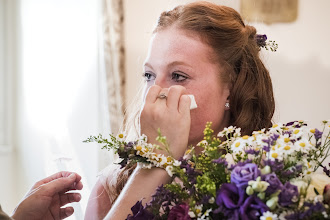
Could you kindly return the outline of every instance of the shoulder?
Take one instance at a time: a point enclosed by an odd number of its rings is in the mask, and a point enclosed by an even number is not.
[[[120,169],[118,165],[110,165],[101,172],[96,183],[93,188],[91,192],[87,206],[85,215],[85,219],[102,219],[106,216],[110,209],[115,198],[114,197],[116,180]]]

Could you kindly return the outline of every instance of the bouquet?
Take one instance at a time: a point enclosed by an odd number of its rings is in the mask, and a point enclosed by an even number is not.
[[[216,135],[211,128],[211,123],[207,123],[204,133],[204,138],[197,146],[203,149],[199,155],[195,154],[194,147],[190,147],[182,158],[177,160],[170,156],[169,147],[164,136],[159,132],[158,141],[160,145],[154,145],[147,143],[147,137],[143,136],[132,142],[126,142],[123,134],[116,136],[110,135],[110,140],[104,138],[100,135],[88,138],[86,142],[95,141],[102,144],[104,149],[115,149],[122,159],[121,166],[130,166],[136,163],[141,163],[144,168],[159,167],[164,168],[172,178],[171,182],[158,188],[151,201],[144,206],[140,200],[132,207],[132,213],[127,219],[180,219],[184,220],[193,219],[259,219],[263,220],[286,219],[329,219],[330,211],[330,170],[322,164],[330,154],[330,126],[328,121],[324,121],[322,130],[308,128],[304,121],[296,121],[285,124],[274,124],[271,128],[253,132],[251,136],[241,135],[240,128],[230,126]],[[169,156],[158,154],[154,150],[160,148],[167,150]],[[317,174],[316,170],[324,172]]]

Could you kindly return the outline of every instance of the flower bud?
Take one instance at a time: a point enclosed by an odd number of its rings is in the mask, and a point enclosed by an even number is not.
[[[270,210],[274,210],[276,207],[278,203],[278,197],[273,197],[267,201],[266,204],[270,209]]]
[[[246,189],[246,194],[250,196],[251,195],[255,192],[254,191],[251,186],[248,186]]]
[[[323,195],[324,203],[330,205],[330,184],[327,184],[324,188]]]
[[[257,194],[257,197],[261,199],[262,200],[266,199],[265,198],[265,192],[261,192]]]
[[[261,174],[264,175],[271,173],[271,167],[267,165],[262,169],[261,170]]]

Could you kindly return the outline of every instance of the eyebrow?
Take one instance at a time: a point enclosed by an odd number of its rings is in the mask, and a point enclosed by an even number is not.
[[[192,66],[182,61],[174,61],[168,64],[169,68],[170,67],[178,65],[182,65],[187,66],[191,68],[192,68]],[[153,69],[152,65],[146,62],[145,64],[144,62],[144,66],[146,66],[152,69]]]

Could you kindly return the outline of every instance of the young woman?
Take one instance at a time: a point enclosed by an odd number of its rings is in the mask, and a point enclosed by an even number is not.
[[[259,57],[259,47],[256,41],[256,29],[251,26],[245,25],[240,15],[231,8],[206,2],[195,2],[185,5],[179,6],[170,11],[162,12],[152,38],[149,52],[144,65],[146,85],[143,109],[139,110],[140,132],[148,137],[148,142],[154,142],[159,128],[170,144],[171,151],[176,158],[180,158],[188,146],[195,145],[202,140],[206,122],[212,122],[212,128],[216,133],[231,124],[242,128],[242,134],[251,134],[252,131],[271,126],[271,121],[275,108],[271,81],[268,71]],[[102,219],[106,216],[110,219],[125,219],[130,212],[130,208],[139,200],[146,198],[142,201],[148,202],[158,186],[167,183],[170,179],[164,170],[157,168],[146,170],[136,167],[120,170],[118,166],[114,166],[107,172],[105,180],[101,178],[94,188],[90,198],[86,213],[86,219]],[[188,94],[193,94],[199,108],[190,110],[190,100]]]

